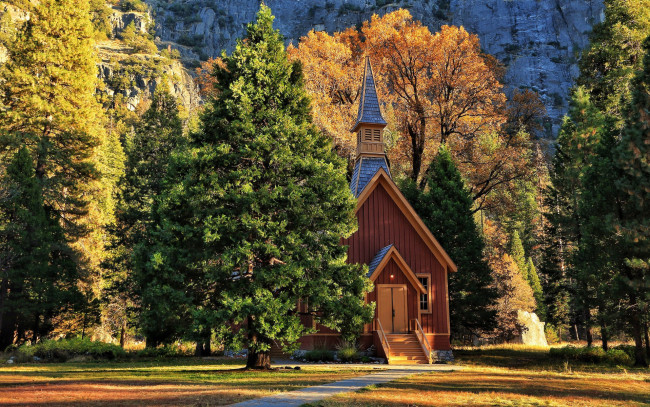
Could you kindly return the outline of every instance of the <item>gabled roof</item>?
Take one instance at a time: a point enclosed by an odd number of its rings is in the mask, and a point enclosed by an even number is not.
[[[381,184],[392,199],[427,246],[443,266],[446,265],[448,270],[456,272],[458,268],[452,260],[420,218],[404,196],[392,180],[390,176],[383,168],[379,168],[378,170],[362,191],[357,197],[357,204],[356,211],[358,211],[376,188]]]
[[[361,95],[361,99],[359,105],[357,120],[351,131],[356,132],[360,124],[372,124],[385,125],[387,124],[382,115],[380,109],[378,97],[376,91],[374,78],[369,57],[366,57]]]
[[[367,277],[371,278],[370,277],[374,272],[378,266],[382,261],[386,255],[393,246],[393,244],[391,244],[379,250],[379,251],[371,261],[369,264],[369,270],[367,276]]]
[[[414,287],[423,294],[427,294],[427,291],[395,247],[392,244],[381,249],[374,257],[369,266],[368,278],[374,282],[381,272],[391,259],[394,260],[397,265]]]
[[[357,198],[380,168],[382,168],[390,177],[390,172],[385,157],[365,157],[361,156],[356,162],[350,186],[352,194]]]

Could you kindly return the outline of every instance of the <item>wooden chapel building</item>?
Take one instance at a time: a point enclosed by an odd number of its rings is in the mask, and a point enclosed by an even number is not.
[[[457,271],[454,263],[419,217],[393,181],[385,153],[383,130],[387,124],[381,113],[370,60],[366,58],[357,120],[351,131],[357,133],[356,159],[350,187],[357,200],[356,213],[359,229],[342,243],[348,246],[348,262],[368,264],[368,276],[374,285],[374,290],[367,295],[367,301],[376,303],[375,320],[365,327],[361,337],[361,345],[366,347],[374,345],[379,355],[386,357],[390,363],[431,363],[436,360],[451,360],[448,279],[448,273]],[[333,346],[338,340],[338,333],[318,325],[318,332],[301,338],[301,349],[309,349],[326,344]]]

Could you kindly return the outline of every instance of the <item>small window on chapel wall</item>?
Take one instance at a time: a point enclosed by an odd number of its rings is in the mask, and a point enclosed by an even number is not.
[[[373,132],[373,141],[378,142],[380,142],[381,138],[381,130],[378,129],[374,129]]]
[[[425,288],[426,294],[420,294],[420,299],[419,303],[420,309],[423,313],[431,313],[431,307],[430,284],[430,276],[426,275],[417,275],[418,279],[424,288]]]
[[[372,129],[364,129],[364,141],[372,141]]]

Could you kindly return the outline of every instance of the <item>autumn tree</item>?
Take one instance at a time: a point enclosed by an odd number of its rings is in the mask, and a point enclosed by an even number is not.
[[[487,197],[496,189],[508,185],[514,180],[530,175],[530,137],[520,125],[512,135],[502,129],[507,120],[506,99],[499,82],[500,71],[495,59],[481,52],[478,38],[459,27],[443,26],[440,32],[433,34],[404,9],[380,17],[375,15],[357,31],[351,29],[332,35],[314,31],[302,38],[297,48],[290,47],[289,55],[303,63],[309,92],[314,102],[315,123],[336,141],[344,156],[348,156],[355,146],[348,128],[353,121],[357,101],[361,59],[365,54],[373,60],[377,86],[389,122],[387,138],[388,153],[394,173],[405,173],[416,182],[424,182],[422,175],[441,143],[446,143],[464,175],[468,178],[473,200],[478,203],[474,211],[488,205]],[[532,106],[515,114],[531,126],[538,109]]]

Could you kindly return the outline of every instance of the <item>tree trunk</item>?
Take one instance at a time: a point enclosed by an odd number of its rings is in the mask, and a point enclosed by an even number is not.
[[[650,337],[648,334],[648,324],[646,321],[643,325],[643,333],[645,337],[645,353],[648,358],[650,358]]]
[[[593,339],[591,329],[591,323],[590,312],[588,308],[586,308],[584,312],[585,324],[585,333],[588,347],[591,347],[593,343]]]
[[[208,338],[205,343],[204,346],[204,356],[210,356],[211,354],[211,347],[210,338]]]
[[[126,339],[126,330],[127,326],[126,319],[123,319],[120,334],[120,347],[124,348]]]
[[[253,352],[249,348],[246,368],[251,369],[271,369],[271,364],[270,353],[269,351],[265,352]]]
[[[145,347],[148,348],[155,348],[157,347],[159,343],[157,340],[152,340],[154,339],[148,337],[146,338],[145,339]]]
[[[632,326],[633,330],[633,335],[635,343],[635,358],[634,367],[648,367],[648,364],[645,359],[645,351],[643,346],[642,331],[642,325],[639,317],[639,313],[637,308],[637,304],[635,296],[631,296],[630,300],[631,310],[631,315],[630,322]]]
[[[601,324],[600,322],[601,330],[601,335],[602,347],[604,351],[608,351],[608,339],[609,341],[607,325],[604,320],[604,319],[601,318]]]
[[[201,341],[197,341],[196,343],[195,352],[195,356],[203,356],[204,351],[203,348],[203,344]]]
[[[39,323],[40,318],[38,314],[35,317],[33,331],[32,340],[32,344],[36,344],[38,340]]]
[[[246,368],[249,369],[271,369],[270,351],[262,352],[258,352],[253,350],[258,344],[258,339],[257,334],[255,331],[254,316],[248,316],[247,322],[248,336],[248,354]]]

